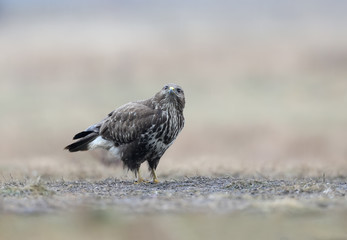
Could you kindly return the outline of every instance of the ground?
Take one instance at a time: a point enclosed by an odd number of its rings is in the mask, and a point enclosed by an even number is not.
[[[239,238],[256,239],[347,239],[347,234],[345,217],[347,213],[347,178],[327,179],[323,176],[319,178],[293,179],[239,178],[229,176],[219,176],[217,177],[189,177],[177,179],[165,179],[159,184],[146,183],[136,184],[131,180],[122,180],[111,178],[100,180],[77,180],[73,181],[55,180],[30,180],[20,181],[12,180],[1,183],[1,232],[10,239],[23,236],[29,233],[36,239],[45,238],[45,233],[58,237],[63,237],[66,231],[60,232],[59,229],[64,229],[77,238],[89,238],[101,231],[104,237],[109,238],[115,233],[127,239],[135,239],[139,235],[146,239],[209,239],[214,235],[226,238],[234,236]],[[70,229],[68,224],[74,224],[76,228]],[[16,233],[15,228],[24,230]],[[276,223],[276,229],[270,227]],[[131,230],[136,226],[137,232]],[[37,216],[27,218],[22,216]]]
[[[110,158],[102,151],[81,152],[73,154],[62,150],[66,143],[53,143],[51,155],[40,154],[20,151],[16,156],[4,156],[0,162],[0,234],[5,239],[91,239],[223,239],[333,239],[338,240],[347,239],[347,205],[346,150],[343,131],[313,133],[306,131],[268,128],[263,126],[253,127],[226,127],[219,129],[202,129],[197,126],[193,129],[187,127],[161,160],[157,170],[158,176],[161,182],[157,184],[148,183],[134,184],[135,179],[132,173],[123,169],[122,164]],[[145,163],[141,168],[142,176],[146,179],[151,179]],[[40,146],[39,139],[27,143],[34,148]]]

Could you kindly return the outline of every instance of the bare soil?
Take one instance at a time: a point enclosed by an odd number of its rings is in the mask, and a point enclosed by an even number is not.
[[[274,180],[262,178],[257,179],[251,178],[234,178],[226,175],[225,177],[193,177],[176,180],[171,179],[163,180],[160,184],[146,183],[136,184],[132,181],[127,181],[110,178],[100,181],[79,180],[75,181],[44,181],[40,180],[34,181],[12,181],[2,183],[0,191],[1,201],[0,205],[3,212],[24,214],[29,213],[46,213],[64,211],[72,211],[86,207],[94,209],[100,209],[111,208],[124,213],[217,213],[223,214],[238,211],[253,211],[260,212],[276,210],[298,210],[312,211],[330,209],[342,209],[347,210],[347,178],[324,179],[320,178],[282,180],[278,179]]]

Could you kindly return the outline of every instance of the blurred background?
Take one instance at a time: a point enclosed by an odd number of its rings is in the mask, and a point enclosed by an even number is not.
[[[174,145],[167,151],[158,167],[159,177],[174,178],[178,176],[228,174],[232,175],[293,176],[321,175],[336,176],[347,174],[347,110],[347,46],[346,15],[347,3],[343,1],[257,1],[253,0],[241,1],[161,1],[115,0],[88,1],[1,0],[0,8],[0,172],[5,179],[11,176],[51,176],[71,178],[131,177],[118,165],[107,167],[94,159],[109,160],[102,152],[69,154],[63,150],[75,133],[104,118],[110,111],[127,102],[151,97],[166,83],[173,82],[183,86],[186,96],[186,126]]]

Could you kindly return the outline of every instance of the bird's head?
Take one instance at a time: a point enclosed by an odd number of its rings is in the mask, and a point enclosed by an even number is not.
[[[170,83],[170,84],[165,85],[155,96],[159,101],[161,105],[168,105],[166,106],[174,105],[178,110],[183,111],[183,110],[185,106],[185,98],[183,88],[175,84]]]

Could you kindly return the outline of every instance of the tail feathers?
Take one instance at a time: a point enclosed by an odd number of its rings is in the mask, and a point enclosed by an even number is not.
[[[76,134],[74,138],[72,139],[79,139],[79,140],[65,147],[64,149],[68,150],[71,152],[81,151],[85,151],[89,149],[88,148],[89,143],[96,139],[98,137],[98,133],[94,132],[81,132],[77,134]]]
[[[84,137],[94,132],[95,131],[83,131],[81,132],[76,134],[73,138],[73,140],[79,139]]]

